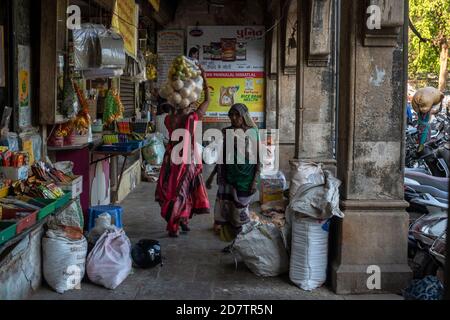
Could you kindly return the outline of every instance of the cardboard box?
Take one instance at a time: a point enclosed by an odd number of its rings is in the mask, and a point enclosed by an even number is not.
[[[261,204],[277,201],[284,201],[284,193],[285,181],[284,181],[276,176],[272,177],[261,177],[260,185],[261,187],[260,198]]]
[[[83,191],[83,177],[81,176],[76,176],[76,177],[72,182],[67,184],[59,183],[57,184],[63,191],[72,193],[72,199],[76,199]]]

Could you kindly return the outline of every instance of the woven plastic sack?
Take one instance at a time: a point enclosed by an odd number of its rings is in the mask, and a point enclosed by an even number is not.
[[[234,248],[239,254],[248,268],[254,273],[259,276],[266,277],[277,276],[288,272],[289,266],[289,258],[279,230],[274,224],[262,224],[256,221],[253,221],[244,225],[242,232],[238,235],[234,244]]]
[[[302,289],[307,291],[311,291],[323,285],[326,281],[328,258],[328,232],[324,229],[325,222],[307,218],[301,219],[294,217],[292,223],[292,239],[290,263],[290,277],[291,281]]]
[[[84,237],[80,240],[71,240],[63,236],[61,232],[49,230],[42,241],[43,257],[43,275],[49,286],[57,292],[61,294],[79,287],[84,276],[87,251],[87,242]]]
[[[311,183],[316,184],[325,184],[323,169],[321,164],[312,163],[308,162],[291,162],[291,172],[292,176],[289,193],[289,198],[290,200],[294,198],[297,191],[300,186]]]
[[[299,187],[294,197],[290,202],[290,206],[293,211],[307,217],[324,220],[337,216],[343,219],[344,215],[339,207],[339,188],[341,184],[341,181],[333,177],[330,171],[325,171],[325,184],[305,184]]]

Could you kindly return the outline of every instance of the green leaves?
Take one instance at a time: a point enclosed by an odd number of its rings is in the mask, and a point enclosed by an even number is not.
[[[414,79],[421,78],[430,74],[437,77],[439,74],[440,63],[439,58],[442,41],[446,41],[450,42],[450,0],[410,0],[410,17],[412,22],[422,37],[429,40],[423,43],[411,30],[409,38],[409,75],[410,79]]]

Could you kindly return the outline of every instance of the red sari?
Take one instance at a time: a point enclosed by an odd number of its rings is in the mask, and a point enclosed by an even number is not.
[[[178,143],[183,143],[183,159],[193,158],[193,153],[196,147],[194,136],[195,128],[200,119],[196,112],[192,112],[183,119],[178,118],[174,129],[172,128],[169,115],[165,120],[165,124],[169,132],[170,138],[176,129],[186,129],[182,142],[170,142],[167,147],[160,173],[156,191],[156,201],[158,201],[161,207],[161,215],[167,222],[167,231],[173,234],[177,233],[181,222],[186,223],[192,218],[194,214],[205,214],[210,212],[210,206],[206,189],[202,176],[202,163],[195,164],[193,160],[189,163],[175,164],[171,160],[172,151]],[[186,151],[190,151],[189,155]]]

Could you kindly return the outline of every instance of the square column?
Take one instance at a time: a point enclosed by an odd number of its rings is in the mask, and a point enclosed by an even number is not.
[[[404,34],[407,30],[403,14],[407,13],[404,0],[376,1],[364,1],[342,0],[340,13],[339,86],[338,136],[337,149],[337,165],[338,177],[343,183],[341,191],[341,207],[345,215],[343,221],[338,221],[332,226],[331,235],[333,239],[331,251],[332,263],[330,272],[332,286],[337,294],[397,292],[407,287],[412,275],[407,259],[408,229],[409,218],[405,210],[408,205],[403,199],[404,145],[407,54],[407,45],[404,41]],[[367,20],[370,16],[367,12],[368,7],[375,4],[381,9],[381,30],[369,30]],[[373,287],[373,284],[379,280],[380,286]]]

